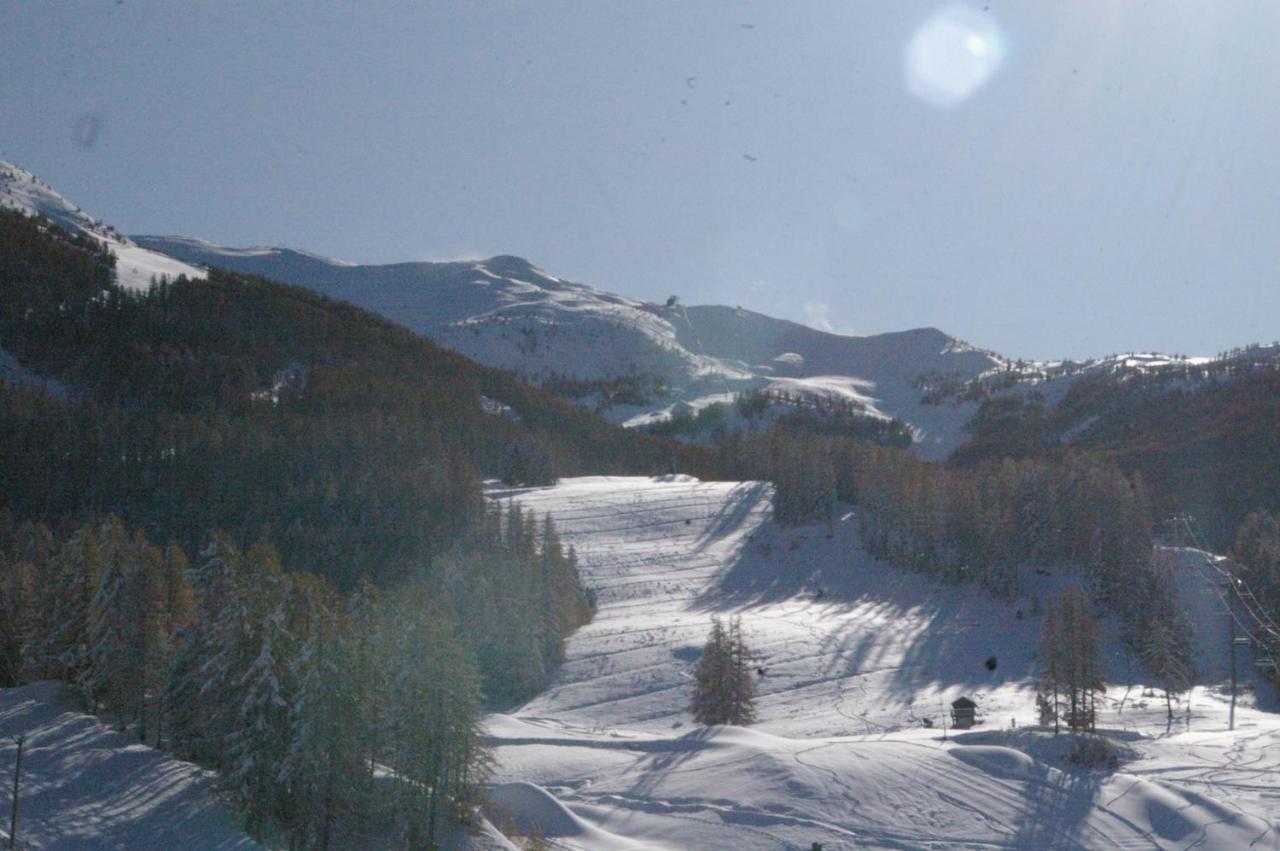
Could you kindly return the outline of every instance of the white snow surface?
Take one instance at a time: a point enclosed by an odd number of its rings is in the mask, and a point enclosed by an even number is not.
[[[116,283],[129,290],[145,290],[153,279],[167,278],[174,279],[183,275],[192,280],[207,278],[207,272],[202,268],[183,262],[165,254],[140,246],[102,221],[91,217],[30,172],[0,160],[0,207],[18,210],[28,215],[40,214],[73,233],[83,233],[104,244],[116,257]]]
[[[239,827],[214,793],[215,775],[137,742],[135,736],[114,731],[95,718],[75,710],[69,687],[57,682],[42,682],[0,691],[0,764],[4,781],[4,816],[0,844],[7,848],[12,773],[16,748],[13,738],[25,734],[18,830],[21,848],[43,851],[96,851],[100,849],[127,849],[135,851],[260,849]]]
[[[661,379],[671,391],[642,405],[603,404],[597,395],[580,400],[616,422],[640,426],[668,416],[680,404],[790,382],[786,389],[802,396],[856,395],[875,414],[900,417],[912,427],[920,455],[941,458],[964,439],[963,426],[977,405],[921,405],[917,377],[934,373],[968,379],[1002,366],[1004,361],[930,328],[860,337],[831,334],[736,307],[652,304],[559,278],[520,258],[506,255],[472,261],[355,266],[288,249],[235,249],[183,237],[136,236],[138,243],[193,263],[221,266],[304,286],[363,306],[484,364],[511,370],[536,383],[556,377],[592,380],[638,375]]]
[[[579,556],[584,580],[599,596],[599,613],[568,640],[566,660],[546,693],[486,723],[497,761],[492,818],[509,812],[526,828],[536,822],[556,849],[787,849],[920,848],[1280,848],[1273,824],[1280,811],[1280,721],[1247,695],[1236,710],[1237,730],[1228,733],[1221,652],[1224,616],[1214,619],[1215,590],[1203,552],[1172,549],[1184,602],[1196,624],[1197,658],[1207,658],[1190,698],[1175,703],[1175,721],[1167,723],[1162,693],[1143,687],[1137,666],[1118,649],[1114,625],[1104,623],[1111,688],[1100,726],[1129,756],[1114,774],[1069,768],[1062,759],[1071,737],[1037,729],[1033,687],[1040,623],[1028,596],[1045,596],[1073,580],[1050,571],[1029,571],[1027,596],[1003,602],[972,586],[955,586],[899,571],[868,557],[857,544],[855,513],[848,511],[830,527],[781,528],[771,520],[771,488],[762,483],[702,483],[685,476],[654,479],[591,477],[528,490],[491,486],[489,495],[550,516]],[[686,711],[695,664],[712,614],[738,615],[757,658],[758,723],[750,728],[698,727]],[[978,702],[980,726],[942,737],[943,706],[962,694]],[[983,663],[992,655],[999,661],[993,673]]]

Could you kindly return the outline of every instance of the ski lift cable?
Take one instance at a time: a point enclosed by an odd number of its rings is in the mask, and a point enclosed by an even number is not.
[[[1220,583],[1197,567],[1197,573],[1214,591],[1223,607],[1237,628],[1256,645],[1260,643],[1257,638],[1252,632],[1239,618],[1222,591]]]
[[[1214,590],[1227,613],[1238,628],[1256,645],[1262,644],[1254,634],[1240,619],[1222,592],[1221,587],[1222,583],[1215,579],[1212,575],[1208,574],[1197,565],[1197,572]],[[1228,584],[1233,587],[1230,574],[1225,573],[1205,555],[1203,563],[1228,580]],[[1199,550],[1204,554],[1204,550]]]
[[[1221,589],[1221,584],[1210,575],[1206,575],[1203,571],[1199,571],[1202,578],[1213,587],[1221,603],[1235,625],[1256,646],[1261,647],[1270,646],[1269,642],[1259,638],[1254,631],[1241,620]],[[1250,612],[1251,619],[1269,633],[1273,644],[1276,635],[1263,624],[1258,624],[1256,617]]]
[[[682,303],[677,303],[678,306],[687,326],[690,330],[697,345],[699,355],[705,358],[710,357],[706,352],[706,348],[701,339],[699,333],[689,318],[686,305]],[[726,396],[731,396],[732,394],[728,384],[728,376],[722,372],[721,377]]]
[[[1280,625],[1269,616],[1259,603],[1256,595],[1244,579],[1224,570],[1209,558],[1205,549],[1201,544],[1185,515],[1183,521],[1193,541],[1202,553],[1206,553],[1203,560],[1231,584],[1237,598],[1253,620],[1276,640],[1280,642]]]

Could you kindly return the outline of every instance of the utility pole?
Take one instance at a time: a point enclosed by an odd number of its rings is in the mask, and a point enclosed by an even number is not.
[[[1236,647],[1241,646],[1249,646],[1250,643],[1248,638],[1241,636],[1237,636],[1232,639],[1231,646],[1231,699],[1229,715],[1229,730],[1234,731],[1234,720],[1236,703],[1237,681]]]
[[[14,738],[17,748],[11,809],[9,848],[14,850],[17,846],[17,827],[18,805],[22,750],[26,738],[23,734]]]

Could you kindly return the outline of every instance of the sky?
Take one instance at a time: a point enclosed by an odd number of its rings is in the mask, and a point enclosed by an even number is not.
[[[1133,350],[1203,355],[1280,336],[1280,11],[1274,0],[974,0],[970,2],[614,2],[610,0],[370,2],[45,2],[10,0],[0,8],[0,157],[32,171],[76,203],[128,233],[193,235],[226,245],[283,245],[363,263],[521,255],[553,274],[637,298],[737,305],[842,333],[867,334],[930,326],[1013,358],[1080,358]]]

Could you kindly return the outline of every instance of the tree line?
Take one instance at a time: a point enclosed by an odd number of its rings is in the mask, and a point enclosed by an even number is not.
[[[392,836],[408,848],[431,848],[445,824],[471,818],[488,763],[476,726],[486,704],[525,699],[540,689],[561,653],[563,636],[591,616],[591,602],[549,520],[538,523],[517,508],[489,509],[469,548],[450,553],[443,577],[421,572],[385,592],[364,580],[348,595],[313,573],[283,570],[277,551],[265,540],[243,549],[226,535],[214,534],[192,564],[178,546],[159,547],[112,516],[82,525],[58,542],[47,526],[0,517],[0,687],[37,679],[61,679],[77,689],[87,707],[143,741],[220,772],[255,836],[287,835],[293,848],[348,847],[370,833]]]
[[[211,270],[208,281],[159,282],[146,293],[127,292],[112,284],[112,257],[84,238],[72,236],[46,221],[0,210],[0,346],[31,371],[70,388],[66,398],[54,398],[35,386],[0,385],[0,462],[5,504],[20,518],[61,523],[111,511],[157,540],[172,540],[194,553],[212,527],[223,530],[244,546],[265,535],[276,544],[285,567],[319,571],[348,592],[362,576],[387,583],[449,551],[481,519],[481,481],[486,475],[533,483],[576,474],[712,473],[705,448],[679,445],[622,429],[499,371],[478,364],[352,305],[252,276]],[[510,417],[486,412],[485,397],[511,409]]]
[[[1058,567],[1079,572],[1093,598],[1117,614],[1127,646],[1136,654],[1148,655],[1147,640],[1155,623],[1179,635],[1184,629],[1175,599],[1174,579],[1169,567],[1154,558],[1151,502],[1142,475],[1127,476],[1108,460],[1088,454],[1068,454],[1058,458],[1005,458],[964,466],[929,462],[896,447],[775,428],[761,434],[724,440],[715,447],[717,460],[732,478],[762,478],[775,484],[775,514],[783,523],[830,522],[839,501],[857,506],[861,545],[871,554],[901,568],[960,581],[975,581],[1005,597],[1020,591],[1020,570],[1026,566]],[[1187,649],[1180,645],[1173,648],[1184,663]]]

